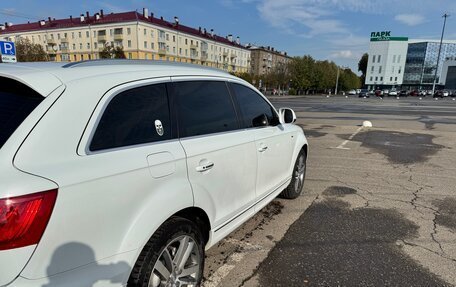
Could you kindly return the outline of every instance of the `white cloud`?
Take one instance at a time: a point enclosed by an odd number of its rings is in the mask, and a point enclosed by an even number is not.
[[[396,20],[405,24],[409,26],[414,26],[419,25],[425,22],[425,18],[423,16],[416,14],[400,14],[395,16],[395,20]]]

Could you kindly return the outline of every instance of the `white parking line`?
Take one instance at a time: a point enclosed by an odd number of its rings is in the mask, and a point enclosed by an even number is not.
[[[345,145],[355,137],[363,128],[363,126],[360,127],[346,140],[342,142],[339,146],[338,146],[334,148],[339,149],[350,150],[350,148],[346,148]]]
[[[218,269],[208,278],[203,282],[202,287],[214,287],[218,286],[221,282],[236,266],[235,264],[243,260],[246,254],[249,252],[257,251],[263,249],[262,246],[258,245],[251,244],[247,242],[238,240],[236,239],[230,238],[225,240],[227,242],[236,246],[241,250],[235,252],[229,256],[226,260],[227,263],[223,265]]]

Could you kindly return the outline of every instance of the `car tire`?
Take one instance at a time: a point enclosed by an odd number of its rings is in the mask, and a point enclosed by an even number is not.
[[[191,221],[180,217],[173,217],[161,226],[149,240],[140,254],[129,278],[127,286],[134,287],[167,286],[179,282],[179,286],[200,286],[203,277],[204,261],[204,243],[203,236],[197,225]]]
[[[283,190],[279,197],[286,199],[294,199],[298,197],[302,194],[303,187],[305,179],[306,169],[306,154],[302,149],[297,158],[293,169],[292,178],[290,183],[287,188]]]

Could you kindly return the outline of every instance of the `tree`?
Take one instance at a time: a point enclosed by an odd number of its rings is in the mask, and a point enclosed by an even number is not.
[[[362,73],[361,78],[362,85],[364,85],[367,71],[368,61],[368,54],[366,53],[364,53],[360,60],[358,64],[358,71],[360,71]]]
[[[314,82],[315,72],[314,65],[315,67],[315,61],[312,57],[307,55],[302,57],[294,57],[288,66],[288,70],[290,74],[290,78],[292,82],[292,86],[296,89],[298,94],[301,94],[302,92],[306,92],[312,87]]]
[[[25,38],[18,38],[15,43],[16,49],[17,61],[20,62],[31,62],[44,61],[48,61],[48,56],[41,45],[32,43],[31,41]]]
[[[126,59],[125,54],[122,46],[118,46],[114,47],[107,45],[103,48],[103,50],[99,52],[100,59]]]

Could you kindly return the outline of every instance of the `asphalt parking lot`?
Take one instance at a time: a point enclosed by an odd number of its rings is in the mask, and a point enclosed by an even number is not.
[[[229,237],[207,251],[204,286],[452,286],[456,284],[456,102],[449,98],[440,100],[411,98],[364,99],[339,97],[306,96],[296,97],[270,98],[276,107],[290,107],[294,109],[309,141],[310,148],[304,194],[295,201],[277,199]],[[372,122],[373,128],[364,128],[360,126],[365,119]]]

